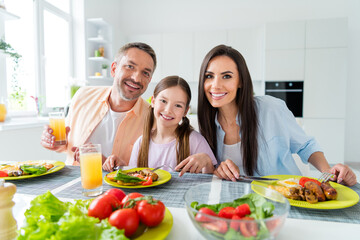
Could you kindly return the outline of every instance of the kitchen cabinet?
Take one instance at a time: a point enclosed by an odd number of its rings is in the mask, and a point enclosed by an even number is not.
[[[253,81],[264,81],[264,55],[265,27],[254,27],[252,28],[248,28],[232,30],[228,30],[228,37],[227,44],[237,50],[242,54],[246,61],[251,77]]]
[[[112,45],[112,28],[110,24],[109,24],[101,18],[89,18],[86,22],[86,72],[87,80],[89,85],[106,85],[111,86],[113,82],[113,79],[110,74],[110,70],[111,64],[113,60]],[[102,70],[103,65],[108,65],[105,74]]]
[[[304,78],[304,61],[305,53],[304,49],[286,49],[282,50],[267,50],[265,60],[266,64],[265,71],[265,81],[302,81]]]
[[[338,18],[334,19],[307,20],[306,24],[306,49],[313,48],[328,48],[343,47],[347,47],[348,25],[347,18]]]
[[[193,33],[169,33],[167,34],[163,34],[162,54],[162,69],[163,77],[173,75],[177,75],[183,78],[189,82],[198,81],[198,78],[194,79],[194,64],[193,55],[194,51],[193,46]]]
[[[306,25],[305,21],[290,21],[288,22],[275,22],[266,24],[266,50],[292,49],[305,49],[305,25]]]
[[[344,158],[345,136],[345,119],[315,119],[303,118],[303,127],[306,133],[311,136],[314,136],[320,145],[324,153],[326,158],[330,164],[344,163]]]

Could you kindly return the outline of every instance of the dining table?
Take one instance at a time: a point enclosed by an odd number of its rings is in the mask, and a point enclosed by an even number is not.
[[[360,204],[359,202],[352,206],[341,209],[336,209],[326,210],[302,208],[291,206],[285,223],[276,239],[360,239]],[[173,220],[173,225],[169,234],[165,239],[174,240],[180,239],[195,240],[201,240],[205,239],[197,230],[191,221],[186,209],[184,199],[185,192],[192,186],[203,183],[211,183],[211,187],[215,192],[219,190],[224,180],[222,180],[211,174],[202,174],[186,173],[180,177],[178,172],[170,172],[171,178],[168,182],[154,187],[142,188],[121,188],[125,193],[138,192],[144,195],[152,195],[153,197],[162,201],[172,214]],[[37,196],[45,193],[49,191],[58,198],[63,201],[72,201],[76,199],[90,199],[82,195],[81,179],[79,166],[73,166],[67,165],[59,171],[50,174],[31,178],[5,181],[15,184],[17,189],[13,199],[15,205],[13,208],[13,214],[19,229],[23,224],[25,219],[24,212],[29,208],[31,200]],[[360,184],[349,187],[359,195],[360,193]],[[114,187],[103,182],[103,192]],[[104,177],[108,172],[103,172]]]

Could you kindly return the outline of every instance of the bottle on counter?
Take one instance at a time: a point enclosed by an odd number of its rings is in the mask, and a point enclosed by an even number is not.
[[[15,185],[11,183],[7,183],[2,179],[0,179],[0,239],[3,240],[11,240],[16,238],[17,236],[17,224],[12,212],[12,209],[15,204],[12,200],[14,195],[16,192],[16,187]]]

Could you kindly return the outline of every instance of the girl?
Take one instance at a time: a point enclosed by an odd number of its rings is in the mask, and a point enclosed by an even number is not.
[[[151,103],[150,110],[146,120],[142,136],[135,142],[130,159],[129,166],[138,167],[149,167],[153,168],[164,165],[163,169],[168,170],[174,170],[181,162],[181,167],[192,173],[212,173],[217,162],[208,144],[202,135],[192,128],[186,115],[188,111],[191,98],[191,91],[187,82],[179,76],[170,76],[161,80],[155,88]],[[199,153],[205,153],[209,156],[207,158],[190,156]],[[184,172],[180,172],[180,177],[183,173]]]
[[[242,173],[253,175],[293,174],[297,175],[301,174],[292,157],[293,152],[298,154],[304,163],[309,162],[322,172],[330,172],[336,175],[337,182],[342,182],[350,186],[356,184],[356,176],[348,166],[341,164],[337,164],[331,168],[315,139],[306,135],[304,131],[297,124],[293,115],[288,109],[283,101],[269,96],[254,96],[251,78],[245,60],[237,50],[224,45],[219,45],[211,50],[204,58],[200,72],[198,109],[202,109],[198,114],[199,129],[210,145],[220,163],[215,173],[218,177],[234,181]]]

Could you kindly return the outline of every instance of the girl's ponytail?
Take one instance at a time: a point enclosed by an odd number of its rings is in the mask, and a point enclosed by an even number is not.
[[[148,167],[148,160],[149,146],[151,137],[151,133],[154,123],[154,118],[153,109],[150,105],[148,111],[148,112],[145,120],[143,132],[142,140],[138,155],[137,166],[140,167]]]
[[[190,150],[189,137],[191,133],[193,130],[193,128],[190,124],[189,120],[185,115],[182,119],[182,123],[178,126],[176,130],[177,140],[177,164],[179,164],[179,163],[190,155]]]

